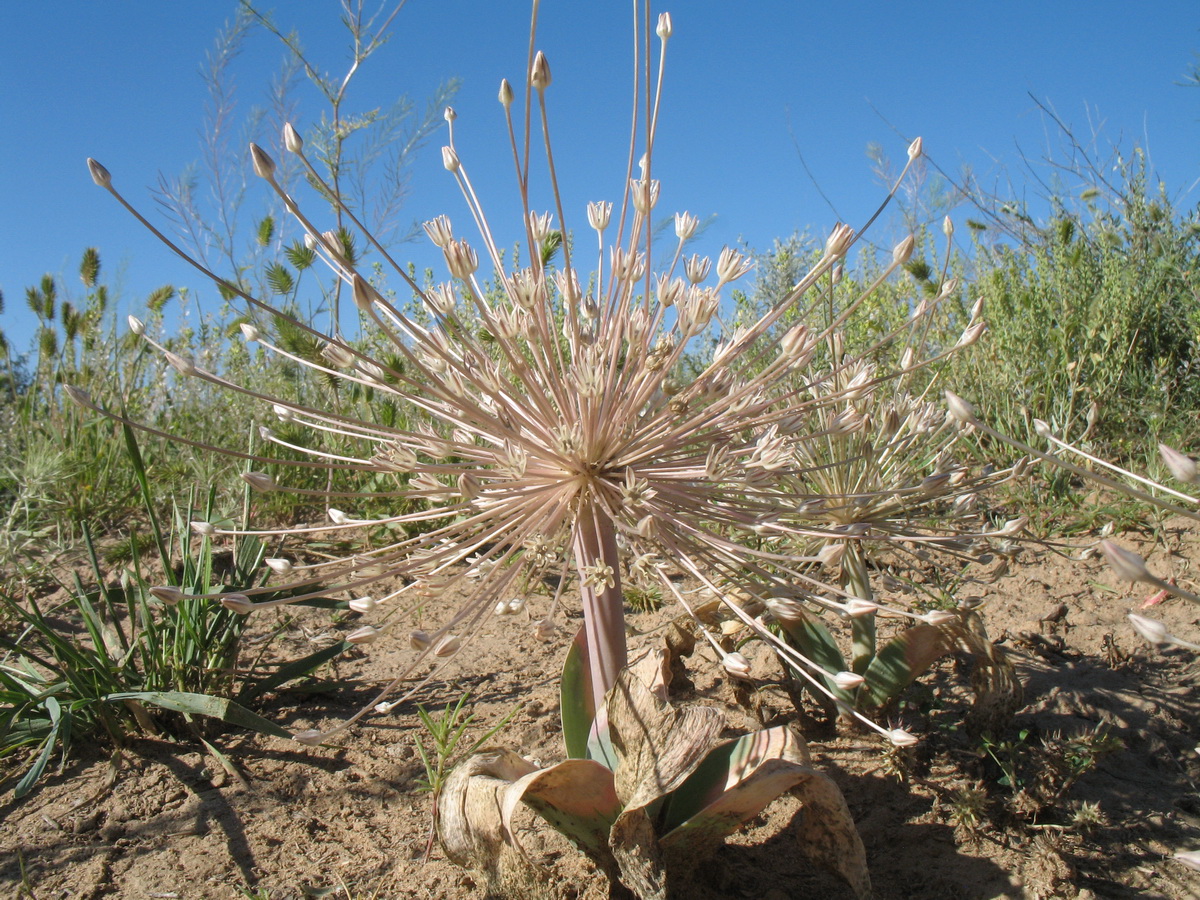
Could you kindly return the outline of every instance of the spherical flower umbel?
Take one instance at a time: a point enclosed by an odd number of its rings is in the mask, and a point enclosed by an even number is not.
[[[299,217],[307,242],[353,295],[361,329],[388,348],[379,358],[366,355],[368,343],[329,333],[213,274],[224,289],[257,311],[311,337],[323,348],[319,360],[301,358],[272,342],[271,329],[254,327],[245,336],[323,380],[365,386],[408,412],[372,422],[339,408],[317,409],[211,373],[143,336],[179,373],[264,401],[264,412],[309,435],[302,443],[262,428],[262,440],[288,452],[255,454],[243,478],[258,491],[278,491],[303,480],[303,494],[327,505],[328,523],[248,532],[203,521],[191,525],[203,537],[254,534],[269,540],[363,530],[365,551],[308,565],[297,552],[267,560],[275,581],[237,595],[205,594],[239,613],[335,594],[371,620],[345,639],[366,647],[396,626],[407,632],[415,610],[442,612],[429,631],[411,631],[412,660],[396,679],[465,651],[478,627],[492,615],[511,616],[542,640],[558,640],[566,602],[582,605],[597,709],[626,661],[622,582],[634,570],[691,613],[692,607],[673,574],[683,573],[719,598],[750,597],[782,619],[821,609],[851,617],[906,613],[865,597],[841,576],[871,543],[903,553],[936,552],[948,539],[943,529],[926,523],[936,508],[953,507],[975,524],[982,521],[965,497],[1009,473],[975,474],[952,458],[961,430],[912,386],[914,375],[945,356],[911,357],[903,370],[885,370],[845,349],[841,321],[804,314],[831,284],[856,232],[839,225],[811,270],[768,308],[727,328],[722,289],[751,270],[752,259],[727,247],[714,267],[709,258],[681,253],[698,228],[694,215],[680,214],[670,246],[651,252],[660,182],[649,177],[654,138],[628,155],[645,167],[631,167],[613,193],[625,203],[565,204],[555,188],[547,204],[563,237],[558,253],[547,253],[552,216],[526,207],[518,232],[532,242],[513,267],[480,204],[451,131],[442,162],[461,190],[479,235],[456,239],[445,216],[424,224],[427,237],[442,250],[453,285],[425,288],[400,265],[391,274],[420,300],[414,308],[395,306],[348,254],[340,238]],[[781,655],[819,691],[857,686],[859,675],[825,669],[786,643],[738,603],[727,602],[729,614]],[[745,679],[751,666],[697,616],[696,626],[725,672]],[[283,140],[317,190],[315,206],[339,195],[309,162],[296,130],[288,126]],[[372,508],[395,504],[391,514],[361,515],[354,507],[356,494],[333,483],[356,477],[380,492]],[[552,79],[546,58],[538,52],[525,76],[537,109]],[[885,340],[922,348],[923,313]],[[253,150],[253,167],[282,195],[270,157]],[[896,271],[913,250],[907,238],[885,263],[882,278]],[[600,253],[585,264],[584,222],[598,235]],[[915,476],[895,461],[921,454],[929,465]],[[895,743],[905,745],[912,735],[862,720]],[[89,162],[95,180],[119,198],[105,169]],[[538,591],[547,582],[574,586],[547,601]],[[962,424],[972,413],[950,394],[951,416]],[[502,85],[500,99],[511,124],[514,92]],[[868,453],[879,459],[871,478],[859,477]],[[353,209],[342,208],[344,221],[361,228]],[[658,28],[664,41],[673,28],[665,17]],[[289,469],[316,477],[282,478]],[[830,460],[827,447],[849,448]],[[386,690],[364,712],[389,699]],[[979,523],[978,541],[993,534]]]

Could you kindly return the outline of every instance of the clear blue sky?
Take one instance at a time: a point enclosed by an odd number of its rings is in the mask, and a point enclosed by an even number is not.
[[[837,220],[801,166],[794,139],[820,185],[852,224],[868,214],[880,192],[864,150],[874,140],[900,161],[906,145],[879,115],[907,136],[922,135],[933,159],[952,170],[968,163],[978,174],[1022,176],[1018,146],[1035,159],[1046,149],[1047,126],[1028,93],[1050,104],[1084,136],[1099,124],[1103,139],[1145,145],[1157,174],[1184,207],[1200,200],[1200,88],[1178,86],[1200,49],[1200,8],[1193,0],[966,3],[831,2],[687,0],[667,5],[676,26],[668,54],[666,105],[654,169],[665,185],[659,210],[719,215],[706,241],[763,246],[798,229],[823,233]],[[235,2],[51,0],[0,4],[0,64],[4,139],[0,144],[0,286],[7,304],[0,326],[19,349],[31,334],[23,290],[49,271],[77,290],[77,260],[85,246],[99,247],[109,277],[122,273],[122,311],[136,311],[146,292],[165,282],[190,285],[211,302],[216,293],[176,262],[89,179],[83,160],[90,155],[105,163],[130,198],[153,213],[149,190],[160,171],[174,176],[199,157],[205,93],[197,69]],[[510,217],[514,192],[496,93],[500,78],[522,79],[529,5],[505,0],[411,0],[395,20],[392,42],[367,64],[348,97],[351,110],[383,106],[403,92],[422,102],[445,78],[460,77],[458,136],[464,161],[493,212]],[[549,95],[557,158],[577,230],[586,200],[620,198],[628,122],[628,9],[626,3],[543,0],[540,44],[550,61],[555,80]],[[343,68],[347,52],[334,1],[275,4],[279,25],[297,30],[311,57],[330,72]],[[446,211],[465,234],[466,211],[441,163],[437,139],[419,159],[404,219],[418,221]],[[258,103],[283,53],[273,36],[252,33],[235,69],[242,110]],[[435,259],[424,246],[399,247],[400,258]],[[304,115],[319,112],[313,91],[301,85]]]

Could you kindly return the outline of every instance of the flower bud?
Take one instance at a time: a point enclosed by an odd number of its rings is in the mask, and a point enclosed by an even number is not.
[[[291,561],[284,558],[267,558],[264,563],[274,572],[280,575],[288,575],[293,571],[294,565]]]
[[[535,58],[531,74],[531,83],[533,87],[539,91],[543,91],[550,84],[552,79],[548,62],[544,53],[538,50]]]
[[[893,252],[893,262],[898,265],[905,263],[910,259],[915,245],[915,241],[914,236],[910,235],[894,247]]]
[[[969,424],[975,420],[975,414],[972,405],[951,391],[947,390],[944,394],[951,416],[957,421],[963,424]]]
[[[419,630],[415,630],[411,632],[409,637],[410,645],[414,650],[423,651],[427,649],[431,643],[431,638],[426,632]]]
[[[339,509],[333,508],[329,508],[327,512],[329,519],[336,525],[344,525],[349,522],[349,518],[346,513]]]
[[[448,105],[444,110],[444,118],[447,123],[453,123],[457,118],[457,114],[453,108]]]
[[[954,225],[952,220],[949,215],[946,215],[943,220],[942,227],[943,233],[947,238],[951,238],[954,232]]]
[[[664,12],[659,15],[656,29],[656,33],[659,38],[664,41],[671,37],[673,31],[673,27],[671,17],[668,12]]]
[[[272,476],[268,474],[259,472],[248,472],[241,473],[240,477],[255,490],[265,492],[276,490],[278,486]]]
[[[195,374],[197,370],[195,364],[189,359],[169,351],[164,351],[164,357],[169,364],[179,372],[183,376],[190,376]]]
[[[283,135],[284,145],[287,151],[296,154],[301,154],[303,149],[303,140],[291,123],[285,123],[283,131]]]
[[[244,339],[247,343],[257,342],[261,336],[259,329],[251,323],[241,323],[240,329]]]
[[[1154,583],[1155,579],[1146,566],[1141,556],[1116,544],[1112,541],[1104,540],[1099,542],[1099,546],[1112,570],[1122,579],[1134,582],[1145,582]]]
[[[1171,637],[1166,627],[1162,622],[1133,613],[1129,613],[1128,618],[1135,631],[1148,642],[1152,644],[1160,644],[1169,642]]]
[[[918,739],[913,735],[903,729],[896,728],[887,733],[888,740],[896,747],[905,748],[914,746],[918,743]]]
[[[910,161],[914,160],[923,155],[923,139],[918,137],[912,141],[908,148],[907,154]]]
[[[174,606],[187,597],[180,587],[172,586],[154,586],[149,588],[149,593],[155,598],[167,606]]]
[[[850,598],[841,605],[843,613],[851,617],[857,617],[875,613],[881,608],[878,603],[860,598]]]
[[[95,409],[96,407],[88,391],[73,385],[64,385],[64,391],[70,400],[78,406],[87,409]]]
[[[510,83],[507,79],[502,79],[499,91],[498,98],[502,105],[507,109],[510,107],[514,100],[514,93]]]
[[[345,640],[350,643],[358,645],[370,643],[376,640],[381,633],[379,629],[369,625],[363,626],[351,632],[345,636]]]
[[[279,420],[283,422],[288,422],[294,419],[294,411],[289,408],[279,404],[274,404],[272,410]]]
[[[144,333],[144,323],[139,319],[133,315],[129,315],[127,320],[130,331],[137,336],[142,336]]]
[[[453,655],[461,648],[461,641],[460,637],[450,634],[446,634],[439,642],[434,652],[437,657],[448,657]]]
[[[256,175],[269,181],[273,180],[275,169],[275,163],[267,153],[255,143],[249,144],[253,167]]]
[[[1160,442],[1159,449],[1164,462],[1174,477],[1180,481],[1187,483],[1193,483],[1197,481],[1197,463],[1191,457]]]
[[[240,593],[231,593],[220,596],[219,603],[225,608],[239,615],[246,615],[253,611],[255,604],[251,601],[247,595]]]
[[[804,606],[798,600],[788,597],[773,597],[766,600],[766,606],[772,615],[781,622],[795,622],[802,621],[806,618]]]
[[[92,158],[88,158],[87,163],[89,171],[96,185],[102,187],[107,188],[111,188],[111,175],[105,167]]]
[[[352,292],[354,303],[359,310],[365,312],[369,312],[373,302],[372,290],[366,280],[356,273],[353,277],[352,282]]]
[[[833,682],[839,689],[847,691],[853,690],[859,687],[865,683],[865,678],[861,675],[848,671],[840,671],[833,678]]]
[[[843,542],[834,542],[828,544],[820,550],[817,556],[820,562],[824,565],[832,567],[840,565],[846,551],[846,544]]]
[[[193,521],[189,523],[192,531],[198,535],[205,537],[210,537],[214,535],[216,531],[215,527],[211,523],[203,521]]]
[[[930,612],[920,617],[922,621],[935,626],[942,626],[955,624],[960,621],[959,616],[952,611],[940,609],[930,611]]]
[[[557,628],[552,620],[548,619],[543,619],[536,623],[534,631],[534,636],[537,641],[545,643],[553,640],[557,632]]]
[[[442,146],[442,154],[443,164],[446,169],[452,173],[458,172],[460,166],[460,162],[454,149],[449,146]]]
[[[310,746],[320,745],[324,737],[324,733],[316,729],[309,729],[293,734],[292,739],[300,743]]]
[[[742,653],[734,652],[723,655],[722,664],[727,672],[737,678],[746,679],[750,677],[751,669],[751,665],[748,659]]]

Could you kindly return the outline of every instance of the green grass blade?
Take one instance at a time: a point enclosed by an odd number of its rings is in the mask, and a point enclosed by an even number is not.
[[[269,676],[254,682],[241,692],[239,699],[243,702],[249,702],[275,689],[289,681],[308,675],[326,662],[333,659],[353,646],[349,641],[342,641],[281,667]]]
[[[113,702],[127,700],[137,700],[166,709],[192,715],[201,715],[219,719],[227,723],[265,734],[288,739],[292,736],[290,732],[247,709],[234,701],[209,695],[177,691],[162,692],[152,691],[112,693],[104,697],[105,701]]]

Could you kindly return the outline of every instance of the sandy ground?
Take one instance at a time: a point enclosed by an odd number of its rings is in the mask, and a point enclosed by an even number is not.
[[[839,783],[861,831],[877,898],[1200,897],[1200,875],[1172,858],[1175,851],[1200,849],[1197,663],[1187,652],[1155,652],[1133,633],[1123,618],[1148,592],[1130,593],[1100,562],[1026,550],[1011,576],[986,589],[981,612],[992,640],[1007,653],[1024,687],[1015,716],[982,724],[971,713],[967,660],[947,657],[889,712],[890,720],[922,735],[921,745],[907,753],[888,753],[877,737],[830,722],[809,699],[798,710],[778,665],[759,650],[751,683],[732,682],[704,649],[687,660],[689,684],[676,699],[724,707],[732,732],[789,722],[807,738],[816,764]],[[371,719],[329,747],[313,748],[231,731],[213,741],[237,766],[233,774],[199,744],[150,739],[128,748],[113,781],[108,748],[86,748],[24,801],[12,801],[10,778],[0,799],[0,894],[46,898],[257,898],[348,897],[481,898],[485,894],[476,877],[451,865],[431,838],[431,796],[419,788],[424,769],[413,744],[422,734],[411,703]],[[463,658],[423,694],[423,703],[437,711],[469,689],[475,736],[522,704],[495,741],[544,764],[561,759],[556,684],[567,642],[537,643],[527,620],[495,617]],[[848,896],[837,881],[805,867],[787,827],[799,807],[788,797],[768,809],[701,868],[695,897],[770,898]],[[330,692],[289,691],[274,699],[264,713],[292,730],[330,724],[358,709],[395,668],[402,650],[385,647],[325,672],[342,686]],[[1165,528],[1155,538],[1128,534],[1121,541],[1150,555],[1155,568],[1194,588],[1198,541],[1184,529]],[[533,842],[566,898],[605,898],[604,879],[563,841]],[[1153,609],[1180,636],[1200,635],[1195,608],[1172,600]],[[1091,736],[1097,759],[1075,782],[1065,775],[1080,758],[1080,736]],[[629,616],[635,632],[649,632],[675,615],[666,610]],[[293,627],[285,639],[301,651],[313,632]],[[22,760],[5,760],[10,775]]]

